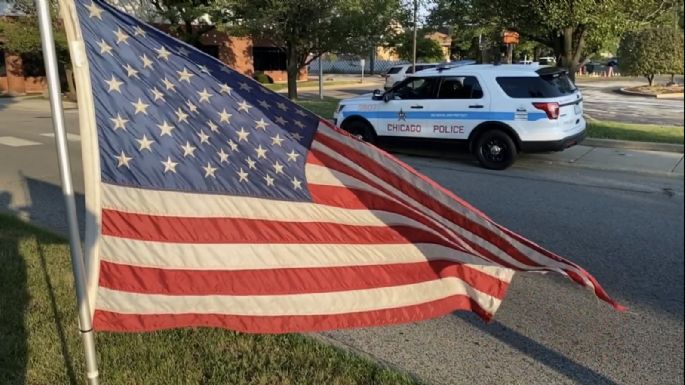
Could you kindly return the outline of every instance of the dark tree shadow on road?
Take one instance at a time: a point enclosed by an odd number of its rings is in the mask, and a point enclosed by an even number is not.
[[[571,359],[556,351],[551,349],[532,339],[496,321],[486,324],[474,314],[460,312],[453,315],[459,318],[475,328],[480,330],[493,337],[542,364],[559,373],[576,383],[584,384],[603,385],[618,385],[618,383],[588,367]]]

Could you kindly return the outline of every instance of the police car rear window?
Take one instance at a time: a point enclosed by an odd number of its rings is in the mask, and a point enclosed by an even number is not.
[[[553,75],[545,75],[537,77],[497,77],[496,81],[508,96],[515,98],[553,98],[573,94],[576,90],[576,88],[566,74],[562,73],[557,73]]]
[[[387,74],[394,74],[399,73],[402,68],[403,67],[393,67],[388,70]]]

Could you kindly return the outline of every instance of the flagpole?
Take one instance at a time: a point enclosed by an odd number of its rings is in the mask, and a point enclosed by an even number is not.
[[[36,0],[37,9],[50,101],[59,165],[69,233],[71,262],[75,283],[79,316],[79,326],[85,350],[86,372],[89,385],[98,385],[99,377],[91,315],[86,289],[84,261],[82,255],[74,193],[66,136],[56,55],[48,0]]]

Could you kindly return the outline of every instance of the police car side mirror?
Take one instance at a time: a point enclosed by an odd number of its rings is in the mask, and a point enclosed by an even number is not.
[[[389,91],[383,94],[383,101],[387,103],[388,102],[393,99],[394,99],[394,95],[393,92]]]
[[[381,90],[377,89],[376,88],[373,92],[372,97],[374,100],[380,100],[382,98],[383,92]]]

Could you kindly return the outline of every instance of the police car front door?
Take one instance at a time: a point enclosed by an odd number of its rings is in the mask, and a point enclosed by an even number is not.
[[[430,120],[430,126],[425,128],[424,136],[443,139],[467,139],[472,130],[479,124],[487,119],[490,111],[489,95],[485,95],[478,79],[474,76],[444,76],[441,80],[435,100],[425,110]]]
[[[425,137],[431,125],[428,111],[435,99],[440,81],[439,77],[411,77],[406,79],[393,90],[393,98],[379,107],[378,121],[375,125],[377,133],[380,136]]]

